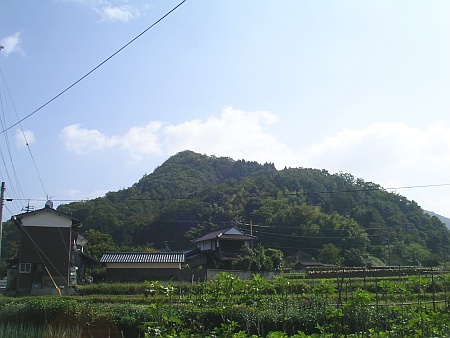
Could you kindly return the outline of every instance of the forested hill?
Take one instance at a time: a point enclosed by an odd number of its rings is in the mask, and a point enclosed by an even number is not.
[[[369,254],[382,259],[388,264],[425,265],[435,264],[449,257],[449,231],[439,219],[425,214],[419,205],[397,194],[387,192],[379,185],[355,178],[349,174],[331,174],[325,170],[302,168],[286,168],[278,171],[274,165],[202,155],[187,150],[170,158],[152,173],[143,177],[130,188],[108,193],[103,197],[91,201],[61,205],[58,210],[71,213],[83,221],[83,231],[94,229],[111,235],[117,245],[124,247],[148,246],[161,249],[166,243],[173,250],[190,248],[190,240],[219,227],[234,225],[248,232],[250,220],[253,225],[253,233],[265,247],[281,249],[288,258],[305,260],[318,259],[324,262],[357,265]]]

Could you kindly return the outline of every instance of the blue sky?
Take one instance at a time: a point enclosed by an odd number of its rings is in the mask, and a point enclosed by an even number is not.
[[[1,178],[6,184],[6,196],[15,199],[5,203],[4,221],[28,204],[41,209],[48,195],[56,202],[89,199],[130,186],[176,153],[187,149],[204,154],[273,163],[280,169],[286,167],[308,167],[326,169],[331,173],[344,172],[375,183],[415,201],[425,209],[450,217],[450,1],[286,1],[188,0],[162,21],[65,93],[15,127],[10,127],[64,90],[133,39],[177,5],[181,1],[107,0],[5,1],[0,12],[0,53],[2,119],[0,143],[2,160],[0,167]]]

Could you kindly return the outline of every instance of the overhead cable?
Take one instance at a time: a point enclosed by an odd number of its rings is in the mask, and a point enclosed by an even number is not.
[[[325,190],[321,191],[302,191],[296,192],[280,193],[284,196],[300,196],[304,195],[325,194],[351,193],[360,192],[381,191],[420,188],[439,187],[446,186],[450,186],[450,183],[445,183],[441,184],[436,184],[422,185],[387,188],[378,187],[363,189],[359,189],[339,190],[329,191]],[[200,197],[197,195],[191,195],[184,197],[154,197],[132,198],[126,198],[126,201],[156,201],[179,200],[188,200],[197,199]],[[278,197],[280,194],[267,194],[263,192],[259,194],[251,194],[241,195],[240,197],[254,198],[257,197]],[[55,202],[87,202],[94,199],[51,199]],[[40,201],[47,201],[41,198],[26,198],[22,199],[17,200]],[[95,199],[99,198],[103,198],[105,196],[93,198]],[[205,201],[201,201],[199,202],[206,203]]]
[[[65,89],[42,105],[32,112],[17,122],[10,126],[2,130],[0,133],[4,133],[20,123],[27,119],[58,98],[87,77],[110,60],[119,53],[139,38],[156,25],[181,6],[181,5],[188,0],[183,0],[177,5],[155,22],[134,38],[95,67]]]

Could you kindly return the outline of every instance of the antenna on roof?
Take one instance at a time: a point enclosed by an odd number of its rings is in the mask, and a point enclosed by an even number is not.
[[[28,203],[27,206],[22,208],[23,211],[30,212],[34,210],[34,206],[30,206],[30,202],[28,199]]]
[[[55,196],[52,196],[47,195],[47,202],[45,204],[45,208],[53,209],[53,201],[52,203],[51,198]]]

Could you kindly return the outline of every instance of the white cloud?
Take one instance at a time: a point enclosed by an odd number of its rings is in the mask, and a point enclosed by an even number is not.
[[[132,8],[128,6],[118,6],[114,7],[110,5],[106,6],[98,9],[98,11],[101,15],[104,20],[113,21],[118,21],[127,22],[136,17],[140,16],[139,10]]]
[[[15,135],[15,143],[17,148],[23,148],[27,146],[27,144],[31,144],[35,143],[36,139],[34,134],[33,132],[29,130],[25,130],[23,131],[19,129],[17,129]]]
[[[150,122],[147,126],[143,127],[135,127],[131,128],[125,136],[119,138],[119,142],[122,148],[127,150],[135,159],[139,160],[144,155],[161,155],[162,151],[161,147],[158,142],[158,133],[161,128],[162,124],[161,122]]]
[[[400,123],[379,123],[357,130],[345,130],[332,137],[327,137],[319,144],[312,145],[304,152],[302,162],[312,167],[328,169],[331,173],[341,171],[353,174],[356,177],[379,184],[385,188],[406,187],[436,184],[450,184],[449,174],[450,170],[450,128],[442,124],[437,123],[423,128],[416,128]],[[426,209],[448,215],[449,211],[450,199],[447,186],[437,187],[406,189],[397,189],[397,193],[417,201]]]
[[[350,173],[356,177],[379,184],[385,188],[449,183],[450,161],[450,128],[439,123],[423,128],[416,128],[400,123],[381,123],[370,125],[361,129],[346,129],[333,136],[325,137],[320,143],[309,145],[286,145],[278,141],[268,128],[277,121],[276,115],[266,111],[246,112],[228,107],[218,116],[211,116],[203,120],[197,119],[176,124],[164,124],[160,122],[152,122],[143,127],[133,127],[121,136],[107,136],[97,130],[84,129],[79,125],[67,126],[61,133],[62,138],[69,150],[82,154],[109,149],[120,149],[125,151],[134,162],[155,156],[167,157],[184,150],[190,150],[200,153],[256,161],[260,163],[272,162],[280,169],[284,167],[308,167],[328,170],[332,173],[341,172]],[[434,189],[408,189],[397,192],[419,202],[424,208],[447,215],[450,199],[446,193],[440,190],[441,194]]]
[[[449,165],[450,159],[450,128],[440,124],[435,124],[423,129],[415,128],[399,123],[379,123],[357,130],[345,130],[332,137],[325,137],[322,143],[310,146],[305,153],[304,161],[312,165],[328,168],[332,167],[336,170],[343,170],[347,167],[357,168],[361,172],[369,172],[382,165],[383,171],[398,169],[405,169],[402,174],[406,176],[414,168],[422,168],[427,171],[431,169],[436,170],[441,170]]]
[[[284,156],[292,156],[293,154],[286,146],[279,143],[270,133],[266,131],[265,126],[268,126],[276,122],[276,115],[264,111],[250,112],[245,112],[228,107],[224,109],[219,117],[213,116],[204,121],[198,120],[189,121],[178,125],[169,125],[164,128],[164,148],[168,155],[187,149],[202,153],[213,154],[219,156],[227,156],[238,159],[253,160],[263,162],[280,159]]]
[[[12,53],[18,53],[23,55],[25,54],[23,50],[22,51],[21,43],[20,32],[17,32],[14,34],[6,37],[1,40],[0,41],[0,46],[4,47],[0,53],[5,55],[7,56]]]
[[[102,151],[115,146],[119,143],[118,137],[108,137],[103,134],[99,131],[95,129],[90,130],[81,128],[80,124],[75,124],[64,128],[61,132],[61,136],[67,148],[68,149],[75,152],[79,154],[85,154],[96,151]]]
[[[151,154],[161,154],[160,147],[157,142],[157,133],[161,126],[161,122],[153,122],[144,127],[133,127],[123,136],[108,136],[95,129],[84,129],[78,124],[71,125],[63,129],[60,135],[67,149],[79,154],[86,154],[98,151],[103,151],[116,147],[124,149],[135,159],[140,159],[142,155]]]
[[[158,122],[152,122],[143,127],[133,127],[124,136],[107,136],[95,129],[89,130],[83,128],[77,124],[66,127],[61,131],[61,137],[65,144],[66,148],[79,154],[85,154],[97,151],[101,151],[112,148],[120,148],[125,150],[137,161],[144,156],[163,155],[169,156],[187,149],[197,152],[263,162],[281,160],[287,156],[291,158],[296,155],[289,148],[281,144],[264,129],[268,126],[276,122],[276,115],[264,111],[250,112],[245,112],[231,108],[225,108],[219,117],[212,116],[205,120],[192,120],[175,125]]]
[[[120,0],[68,0],[66,1],[81,5],[86,6],[101,16],[103,21],[118,21],[127,22],[140,16],[141,16],[144,11],[151,7],[148,5],[143,5],[142,7],[138,7],[130,4],[126,1]]]

